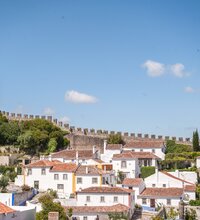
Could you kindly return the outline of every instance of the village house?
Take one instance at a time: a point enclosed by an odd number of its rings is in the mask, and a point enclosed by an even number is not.
[[[128,142],[123,148],[123,150],[130,150],[136,152],[150,152],[152,153],[163,160],[165,159],[165,145],[163,141],[162,142],[157,140],[133,140],[135,141]]]
[[[115,172],[116,176],[117,176],[119,171],[121,171],[123,174],[125,178],[136,178],[140,176],[140,168],[143,166],[152,166],[157,167],[158,165],[158,161],[161,160],[161,159],[152,153],[150,152],[139,152],[125,151],[120,154],[114,154],[112,160],[113,165],[113,169]]]

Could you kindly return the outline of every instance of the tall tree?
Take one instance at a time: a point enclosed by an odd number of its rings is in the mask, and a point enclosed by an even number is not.
[[[193,150],[196,151],[200,151],[199,142],[199,136],[198,131],[197,129],[194,133],[193,131]]]

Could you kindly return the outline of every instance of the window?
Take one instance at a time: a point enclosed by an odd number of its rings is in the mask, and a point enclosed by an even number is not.
[[[84,215],[83,220],[87,220],[87,216],[85,216]]]
[[[100,197],[100,202],[105,202],[105,197],[103,196]]]
[[[171,199],[167,199],[167,205],[171,205]]]
[[[28,169],[28,175],[32,175],[32,169]]]
[[[121,164],[121,168],[126,168],[126,161],[122,161]]]
[[[116,196],[114,196],[114,202],[118,202],[118,197]]]
[[[43,168],[41,170],[41,175],[46,175],[46,170],[47,169]]]
[[[92,184],[97,184],[98,182],[97,178],[92,178]]]
[[[90,196],[86,196],[86,202],[90,202]]]
[[[142,198],[142,204],[147,204],[147,199],[146,198]]]
[[[140,152],[143,152],[143,149],[140,149]]]
[[[132,149],[133,152],[135,152],[135,149]]]
[[[59,190],[63,190],[64,189],[64,185],[62,184],[57,184],[57,189]]]
[[[59,175],[58,174],[54,174],[54,180],[58,180],[59,179]]]
[[[67,180],[68,178],[67,174],[63,174],[63,180]]]
[[[166,184],[162,184],[164,185],[162,186],[166,188]]]
[[[152,149],[152,153],[155,153],[155,149]]]
[[[82,179],[83,178],[79,177],[77,179],[77,184],[82,184]]]
[[[152,187],[155,187],[156,185],[157,184],[152,184]]]

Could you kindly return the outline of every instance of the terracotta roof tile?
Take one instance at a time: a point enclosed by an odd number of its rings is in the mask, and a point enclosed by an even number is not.
[[[147,140],[149,141],[143,140],[134,140],[136,141],[131,141],[127,143],[124,147],[125,148],[162,148],[164,145],[163,141],[159,141]]]
[[[77,175],[99,175],[103,173],[103,171],[95,166],[89,165],[91,166],[79,165],[81,166],[77,167],[76,172]]]
[[[52,153],[52,158],[58,158],[71,159],[69,160],[73,159],[76,159],[76,153],[77,151],[75,150],[62,150],[62,151],[54,153],[53,155]],[[88,159],[93,158],[93,150],[78,150],[78,157],[80,159]]]
[[[115,213],[124,212],[128,212],[130,208],[127,206],[120,204],[115,204],[117,205],[109,206],[78,206],[68,207],[64,207],[66,211],[67,210],[70,208],[74,209],[73,210],[73,213],[102,213],[117,212]]]
[[[137,159],[135,158],[142,159],[154,159],[158,158],[159,160],[159,157],[158,157],[152,153],[150,152],[138,152],[126,151],[122,152],[124,153],[119,154],[115,154],[113,155],[113,159]]]
[[[63,163],[61,164],[57,164],[53,165],[52,169],[49,171],[54,172],[72,172],[76,170],[77,169],[77,165],[74,163]]]
[[[194,185],[186,185],[184,188],[185,191],[190,192],[195,192],[196,190],[196,186]]]
[[[83,189],[81,191],[77,191],[77,193],[123,193],[128,194],[135,191],[133,190],[128,189],[117,187],[91,187]]]
[[[122,149],[123,145],[121,144],[107,144],[106,149],[109,150],[118,150]]]
[[[0,202],[0,214],[4,214],[8,213],[17,212],[15,210],[7,206]]]
[[[51,167],[57,164],[61,164],[63,163],[57,160],[49,161],[51,160],[40,160],[38,161],[37,161],[33,163],[26,165],[25,167],[29,168],[36,167]]]
[[[137,197],[148,198],[180,198],[183,194],[183,189],[181,188],[147,188]]]
[[[141,178],[125,178],[122,184],[122,185],[131,186],[138,186],[143,183],[143,179]]]

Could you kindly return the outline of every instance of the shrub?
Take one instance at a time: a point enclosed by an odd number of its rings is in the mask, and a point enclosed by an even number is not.
[[[200,206],[200,200],[190,200],[189,203],[189,205],[194,206]]]
[[[155,173],[155,167],[151,166],[147,167],[141,167],[141,177],[144,178],[145,178]]]

